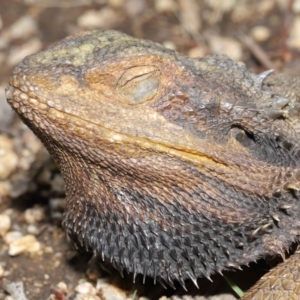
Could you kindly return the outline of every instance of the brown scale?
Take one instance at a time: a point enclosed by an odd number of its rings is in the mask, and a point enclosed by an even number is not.
[[[43,142],[60,166],[66,183],[67,203],[64,224],[67,233],[77,246],[101,255],[121,272],[125,271],[151,277],[158,281],[174,286],[175,280],[185,287],[185,279],[191,279],[197,286],[197,279],[232,269],[238,269],[261,257],[284,254],[300,237],[299,174],[300,137],[299,100],[296,96],[299,79],[294,79],[291,86],[278,87],[284,79],[271,75],[269,71],[256,75],[248,71],[245,66],[224,56],[213,56],[201,59],[191,59],[152,42],[138,40],[114,31],[101,31],[74,35],[41,52],[26,58],[13,72],[7,92],[8,101],[25,122]],[[291,268],[295,267],[293,258]]]

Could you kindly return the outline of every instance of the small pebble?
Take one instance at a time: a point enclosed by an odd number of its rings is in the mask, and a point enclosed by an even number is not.
[[[9,129],[9,127],[11,124],[15,115],[9,104],[7,102],[5,94],[5,85],[0,85],[0,127],[6,128]],[[0,65],[4,63],[6,59],[6,55],[5,55],[2,53],[0,53]],[[3,148],[2,144],[0,142],[0,148]],[[0,49],[1,47],[1,37],[0,39]]]
[[[256,26],[252,28],[250,34],[255,41],[258,42],[264,42],[269,39],[271,34],[270,29],[265,26]]]
[[[240,61],[242,59],[242,55],[243,53],[241,44],[237,41],[229,37],[212,36],[209,41],[210,47],[213,53],[216,54],[225,54],[229,56],[232,59],[236,61]]]
[[[16,169],[18,165],[18,157],[14,151],[13,150],[13,140],[9,138],[4,135],[0,135],[0,180],[6,180]]]
[[[8,28],[4,33],[5,38],[9,40],[22,38],[23,39],[27,39],[34,35],[38,31],[38,27],[36,22],[32,17],[28,15],[25,15],[21,17]]]
[[[292,1],[292,9],[294,13],[300,13],[300,0],[296,0]]]
[[[121,289],[114,285],[109,283],[106,279],[99,279],[98,281],[97,279],[96,290],[102,295],[103,299],[107,299],[124,300],[128,300],[127,294],[126,291]]]
[[[35,208],[30,208],[25,210],[24,216],[25,220],[28,224],[34,224],[39,222],[45,219],[45,215],[44,210],[42,207],[33,207]]]
[[[137,16],[141,14],[146,10],[147,6],[147,1],[145,0],[126,0],[124,3],[124,8],[127,14],[132,18]]]
[[[174,0],[156,0],[154,5],[155,9],[158,13],[162,13],[173,12],[176,10],[176,2],[175,4]]]
[[[63,210],[66,204],[66,202],[65,198],[51,198],[49,203],[50,207],[51,210],[55,211],[59,210]]]
[[[109,300],[119,300],[116,298],[110,298],[112,297],[106,298],[102,298],[100,299],[98,296],[94,295],[93,295],[77,294],[74,300],[99,300],[104,299]]]
[[[118,19],[118,15],[112,8],[108,7],[104,7],[103,9],[99,10],[88,10],[86,11],[78,18],[77,23],[80,28],[89,29],[99,28],[103,29],[107,29],[113,25]]]
[[[11,186],[9,182],[7,181],[1,182],[0,180],[0,204],[2,203],[2,199],[3,199],[9,195],[11,190]]]
[[[40,227],[39,229],[36,225],[32,224],[29,224],[27,227],[27,232],[30,234],[36,235],[39,233]]]
[[[163,46],[167,48],[172,50],[176,50],[176,46],[174,42],[168,40],[163,42]]]
[[[20,62],[23,58],[40,50],[41,50],[42,46],[40,39],[36,38],[31,38],[25,43],[21,46],[16,46],[11,49],[9,54],[8,57],[7,62],[9,66],[14,66]]]
[[[124,0],[107,0],[109,6],[113,8],[118,9],[122,8],[124,5]]]
[[[197,35],[200,31],[202,27],[202,20],[203,19],[199,18],[200,12],[200,8],[197,2],[198,1],[192,0],[187,1],[185,0],[178,0],[180,16],[180,21],[184,29],[191,34],[195,34]]]
[[[9,47],[9,44],[7,40],[2,36],[0,36],[0,50],[4,50]],[[5,57],[6,59],[6,54]],[[3,56],[3,53],[2,54]]]
[[[11,256],[16,256],[23,253],[27,252],[32,253],[39,251],[41,249],[41,245],[34,235],[26,235],[16,240],[9,245],[9,249],[8,254]]]
[[[297,49],[300,49],[300,16],[296,16],[298,17],[295,17],[291,26],[291,28],[289,32],[289,36],[287,42],[289,47]]]
[[[68,289],[67,284],[63,282],[59,282],[57,285],[57,287],[59,290],[60,291],[67,294],[69,292]]]
[[[57,175],[55,175],[51,180],[51,186],[53,190],[54,191],[62,193],[65,189],[65,186],[64,181],[61,175],[59,174]],[[48,180],[47,182],[48,184],[50,180]]]
[[[206,46],[196,46],[198,47],[191,48],[188,52],[188,56],[192,58],[198,58],[196,57],[200,58],[205,56],[206,54],[207,56],[208,50],[204,47]]]
[[[235,5],[236,7],[237,5],[237,4],[236,0],[226,0],[228,1],[220,0],[205,0],[205,2],[208,6],[216,11],[219,10],[223,12],[227,12],[233,9]]]
[[[4,242],[9,245],[13,242],[21,238],[24,235],[21,232],[17,231],[9,231],[11,232],[7,232],[3,237]]]
[[[12,282],[4,279],[3,282],[4,289],[12,296],[12,299],[17,300],[28,300],[28,299],[25,294],[24,290],[24,286],[23,282]]]
[[[85,294],[94,295],[96,294],[96,290],[94,286],[90,283],[88,282],[85,282],[81,283],[75,287],[75,291],[80,294]]]
[[[11,220],[9,216],[4,214],[0,214],[0,236],[4,236],[9,230],[11,226]]]
[[[5,271],[3,266],[1,264],[0,266],[0,280],[4,275]]]
[[[52,254],[54,251],[52,247],[48,246],[46,248],[45,246],[44,253]]]
[[[231,21],[234,23],[238,23],[242,22],[251,18],[252,14],[253,14],[251,8],[250,10],[246,3],[247,2],[241,2],[241,5],[236,5],[232,11],[231,14]]]

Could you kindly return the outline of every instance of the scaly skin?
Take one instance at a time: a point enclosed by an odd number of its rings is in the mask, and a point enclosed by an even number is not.
[[[147,275],[171,285],[175,280],[184,286],[184,280],[190,277],[196,284],[196,279],[241,266],[269,255],[281,255],[295,242],[299,240],[300,226],[299,182],[300,178],[300,139],[299,100],[296,93],[291,93],[293,85],[297,90],[298,78],[286,89],[280,88],[280,83],[284,81],[266,73],[256,75],[249,72],[243,64],[234,62],[225,56],[214,56],[201,59],[191,59],[152,42],[135,39],[116,31],[100,31],[79,34],[63,40],[47,50],[25,58],[13,72],[7,92],[8,101],[25,122],[43,142],[60,167],[66,183],[67,204],[64,223],[67,233],[77,246],[100,254],[120,270]]]

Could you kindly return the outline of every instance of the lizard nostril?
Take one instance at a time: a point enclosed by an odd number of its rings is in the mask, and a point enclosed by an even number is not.
[[[282,142],[282,144],[283,148],[289,151],[293,148],[293,144],[285,140],[285,141]]]
[[[278,135],[275,140],[276,140],[276,141],[280,146],[282,148],[288,151],[290,151],[294,148],[294,144],[286,140],[285,139],[283,135]]]

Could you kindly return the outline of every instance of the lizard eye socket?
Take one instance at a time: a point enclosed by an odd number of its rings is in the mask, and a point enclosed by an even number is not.
[[[117,88],[122,98],[126,100],[130,103],[135,104],[142,103],[151,99],[154,98],[158,91],[160,83],[160,74],[159,70],[155,67],[151,66],[140,66],[136,67],[133,67],[126,70],[118,81]]]

